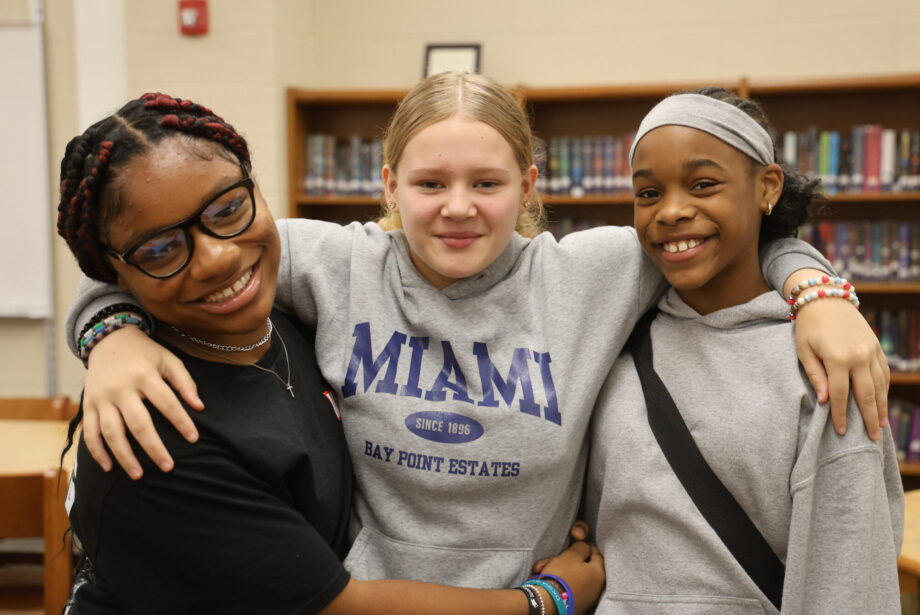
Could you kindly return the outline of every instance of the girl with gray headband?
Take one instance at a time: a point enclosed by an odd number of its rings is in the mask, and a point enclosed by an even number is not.
[[[758,267],[758,249],[780,237],[793,236],[820,192],[819,184],[778,165],[768,123],[759,105],[715,88],[666,98],[643,119],[630,153],[635,197],[634,222],[641,244],[673,286],[636,331],[606,381],[595,412],[586,496],[587,517],[606,560],[607,589],[596,613],[643,614],[670,612],[719,614],[762,613],[900,613],[896,561],[902,537],[903,494],[890,430],[875,442],[860,428],[839,436],[796,359],[791,320],[814,300],[848,309],[859,302],[850,283],[827,275],[794,288],[791,305],[768,288]],[[851,402],[847,419],[859,421],[856,406]]]

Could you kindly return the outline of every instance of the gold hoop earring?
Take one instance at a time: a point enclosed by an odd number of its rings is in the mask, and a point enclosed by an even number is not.
[[[523,207],[526,211],[527,210],[532,206],[532,202],[528,201],[526,201],[523,203]]]
[[[773,205],[772,203],[768,203],[767,207],[766,216],[770,216],[772,213]]]
[[[398,204],[394,201],[387,201],[386,206],[387,209],[391,211],[395,211]]]

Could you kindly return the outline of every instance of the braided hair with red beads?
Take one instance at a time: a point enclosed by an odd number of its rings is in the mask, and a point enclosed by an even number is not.
[[[115,113],[99,121],[68,143],[61,164],[60,202],[58,208],[57,229],[75,256],[82,271],[91,278],[110,283],[116,282],[115,272],[106,258],[106,248],[100,236],[100,230],[117,215],[117,190],[109,190],[120,170],[136,156],[144,154],[165,138],[181,134],[216,144],[219,152],[249,172],[251,168],[249,148],[244,138],[228,123],[204,106],[160,93],[148,93],[127,103]]]

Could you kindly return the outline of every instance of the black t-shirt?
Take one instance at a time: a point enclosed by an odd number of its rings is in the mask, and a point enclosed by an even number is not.
[[[133,440],[135,452],[145,469],[141,481],[133,481],[118,467],[105,474],[80,442],[75,480],[76,495],[70,514],[73,528],[96,572],[75,590],[72,614],[101,613],[201,614],[206,613],[315,613],[327,605],[346,585],[350,577],[340,562],[347,552],[352,483],[351,468],[341,426],[316,363],[312,331],[303,331],[277,310],[271,314],[277,333],[260,364],[287,378],[287,365],[278,334],[282,335],[289,352],[294,399],[275,376],[255,368],[200,360],[175,350],[193,376],[206,409],[202,412],[189,411],[201,434],[198,443],[188,444],[156,410],[150,411],[157,429],[176,463],[173,472],[161,473]]]

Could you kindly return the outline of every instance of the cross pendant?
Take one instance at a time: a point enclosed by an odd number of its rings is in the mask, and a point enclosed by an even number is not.
[[[285,387],[291,395],[292,399],[293,398],[295,397],[293,391],[293,385],[289,384]]]

